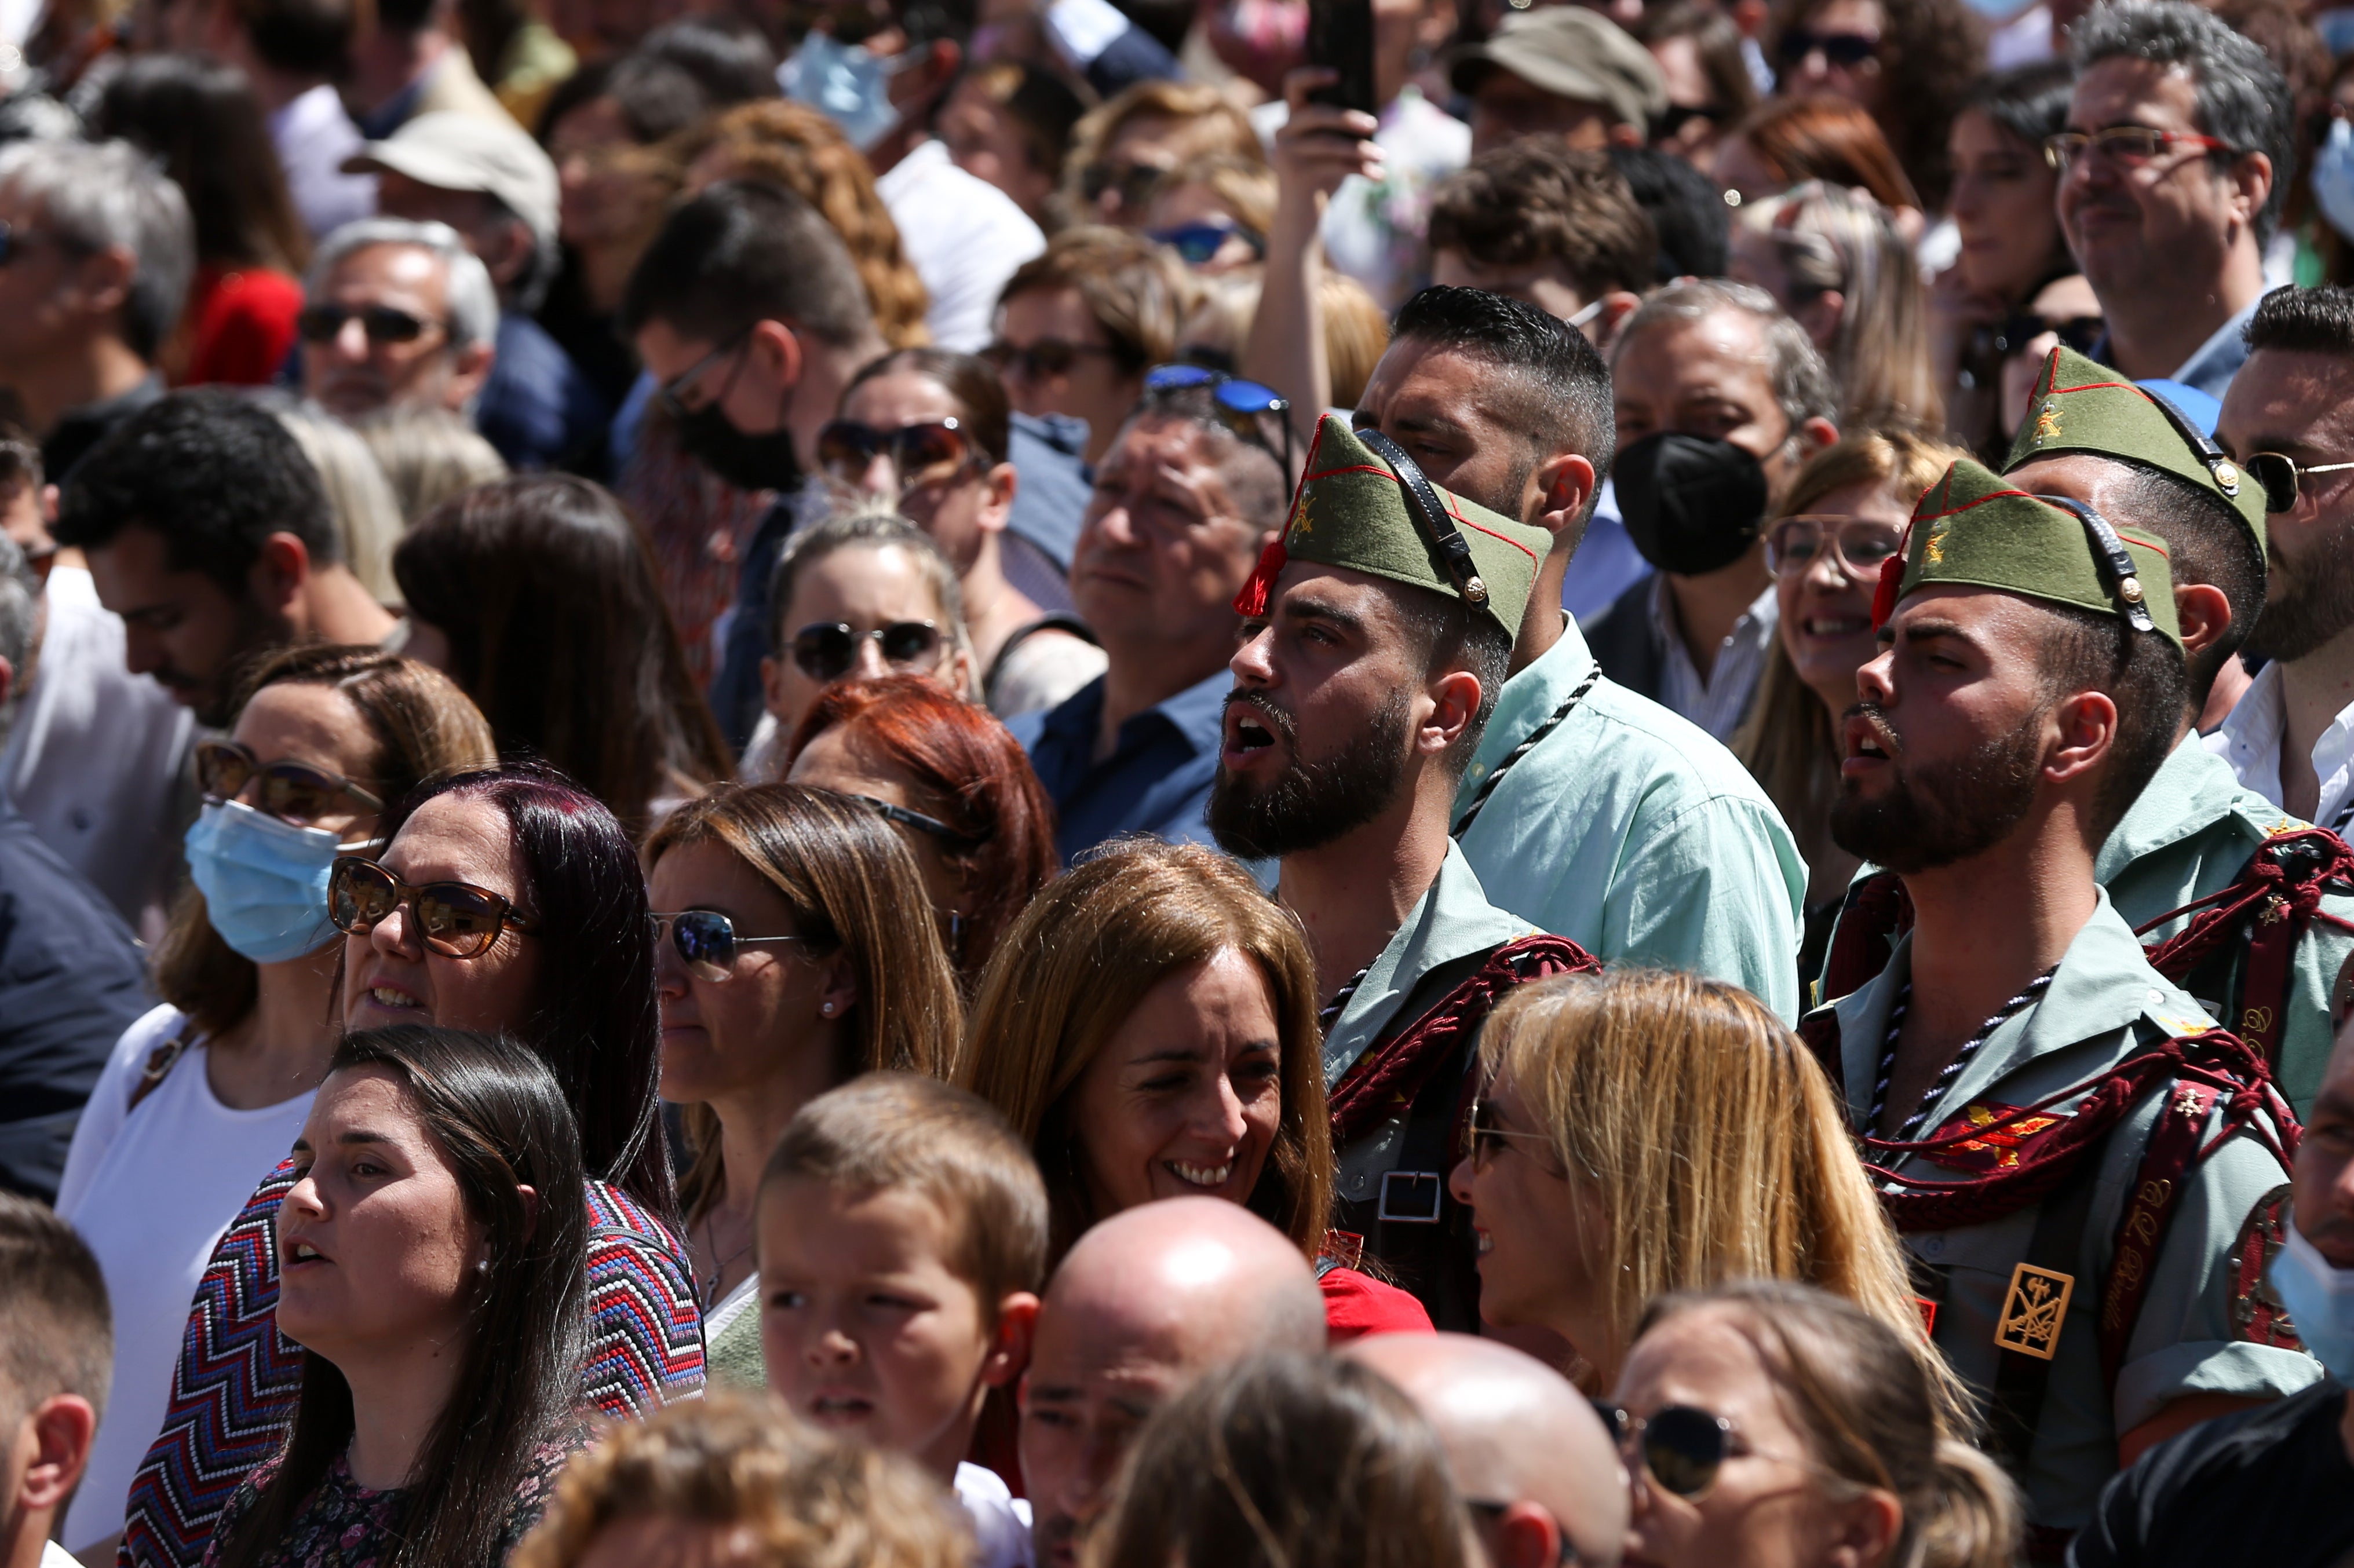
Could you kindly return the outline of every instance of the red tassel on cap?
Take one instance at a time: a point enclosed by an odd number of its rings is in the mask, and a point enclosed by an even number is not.
[[[1875,633],[1885,624],[1895,608],[1905,563],[1904,554],[1901,551],[1883,559],[1875,590],[1872,609],[1872,623]]]
[[[1280,536],[1265,547],[1255,569],[1232,603],[1236,614],[1246,618],[1256,618],[1265,613],[1273,585],[1288,563],[1288,550]]]

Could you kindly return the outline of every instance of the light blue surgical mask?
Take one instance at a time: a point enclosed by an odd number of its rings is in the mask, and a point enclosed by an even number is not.
[[[2354,1383],[2354,1269],[2336,1268],[2291,1223],[2285,1244],[2272,1263],[2268,1277],[2306,1349],[2341,1383]]]
[[[2310,179],[2316,200],[2327,220],[2341,236],[2354,240],[2354,124],[2344,119],[2332,119],[2328,134],[2317,150]]]
[[[193,880],[205,897],[210,924],[233,950],[256,963],[284,962],[314,951],[336,936],[328,916],[328,882],[335,855],[373,848],[379,839],[341,843],[332,832],[293,824],[236,800],[207,801],[183,841]]]
[[[778,69],[778,80],[786,97],[818,108],[837,122],[846,137],[863,153],[870,149],[898,120],[889,96],[889,82],[907,57],[876,57],[863,45],[844,45],[826,32],[811,30],[794,55]]]

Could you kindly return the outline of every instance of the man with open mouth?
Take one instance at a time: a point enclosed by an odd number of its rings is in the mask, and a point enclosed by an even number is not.
[[[1469,1050],[1490,1003],[1511,984],[1596,964],[1584,949],[1491,906],[1448,831],[1457,787],[1507,673],[1512,645],[1552,536],[1431,485],[1414,459],[1378,431],[1353,431],[1329,415],[1321,423],[1283,535],[1268,546],[1235,605],[1245,619],[1206,819],[1222,847],[1245,858],[1278,861],[1278,897],[1302,919],[1317,962],[1338,1176],[1334,1221],[1414,1291],[1440,1328],[1475,1329],[1479,1287],[1468,1217],[1447,1192],[1445,1174],[1458,1159]]]

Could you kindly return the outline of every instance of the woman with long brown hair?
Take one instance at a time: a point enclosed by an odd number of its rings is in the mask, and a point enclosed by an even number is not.
[[[1855,1152],[1841,1107],[1825,1074],[1800,1040],[1749,991],[1686,972],[1632,969],[1554,979],[1519,988],[1490,1017],[1478,1045],[1484,1086],[1473,1115],[1472,1151],[1449,1177],[1479,1236],[1480,1313],[1490,1325],[1550,1329],[1576,1351],[1580,1384],[1596,1393],[1617,1383],[1646,1303],[1660,1294],[1752,1277],[1811,1283],[1849,1299],[1903,1338],[1956,1431],[1966,1425],[1967,1397],[1927,1338],[1899,1244]]]
[[[684,1107],[692,1162],[679,1186],[715,1379],[758,1388],[763,1382],[751,1252],[753,1202],[771,1147],[807,1101],[864,1072],[891,1068],[948,1077],[963,1019],[954,978],[935,930],[920,872],[892,824],[862,802],[826,790],[784,784],[726,787],[681,807],[649,838],[645,852],[657,937],[656,980],[662,1011],[663,1097]]]
[[[1206,1195],[1241,1203],[1285,1232],[1317,1266],[1336,1337],[1429,1324],[1414,1298],[1356,1270],[1327,1240],[1334,1179],[1312,961],[1297,919],[1266,896],[1238,863],[1205,847],[1135,838],[1117,841],[1050,884],[1009,931],[980,985],[956,1081],[991,1101],[1032,1146],[1049,1189],[1054,1261],[1092,1224],[1128,1208],[1165,1197]]]

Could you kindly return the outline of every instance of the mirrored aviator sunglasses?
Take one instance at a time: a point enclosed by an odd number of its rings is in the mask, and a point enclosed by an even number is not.
[[[1650,1478],[1663,1489],[1687,1500],[1698,1501],[1713,1487],[1724,1461],[1736,1452],[1732,1423],[1712,1413],[1689,1405],[1668,1405],[1646,1417],[1635,1417],[1620,1407],[1596,1399],[1593,1406],[1624,1454],[1631,1442]]]
[[[823,427],[817,440],[820,466],[833,479],[854,484],[863,480],[877,456],[889,456],[901,493],[953,478],[968,462],[973,451],[957,419],[949,418],[883,429],[854,420],[837,419]]]
[[[697,909],[670,914],[652,914],[657,943],[667,933],[677,954],[697,978],[717,983],[732,978],[739,949],[742,946],[807,942],[810,938],[799,935],[761,937],[737,935],[729,916],[716,911]]]
[[[417,934],[426,948],[450,958],[471,959],[489,950],[504,928],[529,935],[537,924],[523,916],[503,895],[466,884],[445,880],[410,887],[372,860],[346,855],[334,861],[328,886],[328,914],[333,924],[346,936],[366,936],[403,904],[410,906]]]
[[[861,641],[874,639],[885,665],[903,670],[927,667],[937,658],[940,645],[940,630],[932,621],[897,621],[870,631],[862,631],[845,623],[818,623],[801,628],[793,637],[790,652],[795,665],[811,680],[828,683],[849,673],[855,662]]]
[[[2265,451],[2250,454],[2241,467],[2255,478],[2264,493],[2268,514],[2282,514],[2294,511],[2300,498],[2300,482],[2303,475],[2338,472],[2354,469],[2354,461],[2303,466],[2282,453]]]

